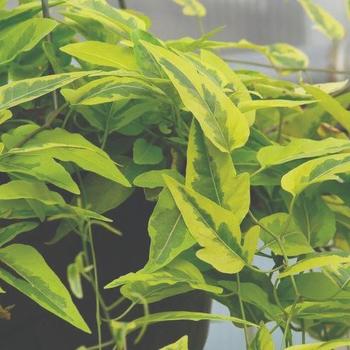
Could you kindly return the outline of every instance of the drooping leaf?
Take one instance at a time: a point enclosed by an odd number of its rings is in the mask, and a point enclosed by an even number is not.
[[[34,229],[38,226],[38,223],[34,222],[24,221],[16,223],[12,224],[11,224],[7,226],[0,228],[0,246],[4,245],[16,237],[20,234],[30,231]]]
[[[289,100],[274,100],[270,99],[272,100],[259,100],[247,101],[241,102],[238,106],[241,111],[245,113],[254,110],[266,109],[271,108],[295,108],[304,105],[315,103],[315,101],[310,100],[312,101],[307,100],[303,101],[295,100],[297,101]]]
[[[224,152],[229,152],[236,148],[241,147],[247,141],[249,133],[248,123],[245,117],[220,88],[207,77],[197,72],[195,66],[188,60],[175,54],[168,50],[145,42],[142,42],[145,46],[161,66],[175,87],[181,98],[183,103],[193,114],[198,121],[206,136],[218,149]]]
[[[110,102],[137,99],[145,100],[150,98],[154,99],[157,98],[164,101],[166,97],[160,89],[139,79],[126,77],[111,76],[97,79],[88,83],[77,89],[63,89],[62,93],[68,102],[74,105],[80,104],[81,105],[92,105]]]
[[[257,154],[257,158],[260,164],[265,167],[281,164],[295,160],[309,158],[320,157],[328,154],[339,153],[350,149],[350,144],[349,140],[330,138],[318,141],[309,139],[292,139],[291,142],[284,146],[277,144],[261,148]]]
[[[166,346],[159,350],[188,350],[188,336],[183,336],[183,337],[179,339],[179,340],[172,344]]]
[[[185,260],[177,259],[167,266],[156,271],[150,272],[146,270],[141,270],[135,273],[130,273],[115,280],[108,284],[105,288],[114,288],[122,286],[121,293],[126,297],[138,302],[142,302],[138,296],[141,295],[150,303],[156,302],[171,296],[188,292],[192,290],[200,290],[216,294],[222,294],[223,288],[207,284],[200,270],[191,263]]]
[[[19,127],[8,134],[4,134],[2,138],[7,147],[11,149],[3,156],[6,160],[11,159],[12,156],[17,157],[22,157],[38,155],[45,161],[45,157],[67,162],[73,162],[83,169],[97,174],[101,176],[121,184],[127,187],[131,185],[105,152],[92,144],[81,135],[70,133],[63,129],[58,128],[51,130],[42,131],[29,140],[22,148],[12,148],[20,141],[38,127],[32,125]]]
[[[72,7],[67,9],[65,15],[71,18],[79,20],[80,18],[93,19],[99,23],[108,30],[114,31],[126,38],[132,31],[137,29],[146,30],[147,28],[147,23],[142,19],[131,12],[118,9],[108,4],[108,2],[104,0],[73,0],[68,3]]]
[[[190,321],[201,321],[205,320],[218,321],[225,321],[234,322],[238,324],[246,325],[254,327],[258,327],[254,323],[242,320],[242,319],[230,316],[219,315],[199,312],[179,311],[169,311],[167,312],[163,312],[151,314],[140,318],[136,319],[128,324],[128,331],[132,332],[145,325],[146,324],[153,324],[162,322],[181,321],[189,320]],[[113,326],[113,320],[112,322],[112,328]]]
[[[249,179],[249,175],[245,173],[237,176],[233,164],[231,156],[229,154],[221,152],[206,139],[197,121],[194,120],[190,130],[189,141],[187,153],[186,184],[190,188],[215,202],[221,206],[233,212],[239,221],[243,220],[244,216],[247,214],[250,202],[250,194],[249,190],[250,184]]]
[[[335,252],[329,253],[317,253],[309,255],[305,258],[299,261],[293,265],[289,267],[280,273],[279,277],[282,278],[289,276],[295,275],[301,272],[309,270],[316,268],[320,268],[330,266],[330,265],[336,267],[342,264],[346,264],[350,263],[350,258],[347,254],[343,254]]]
[[[202,3],[198,0],[172,0],[176,3],[183,7],[183,14],[187,16],[193,16],[202,17],[206,16],[206,9]]]
[[[279,255],[283,255],[280,246],[272,236],[269,231],[273,233],[279,238],[286,254],[292,256],[310,253],[314,251],[313,250],[310,245],[305,236],[300,229],[289,216],[287,213],[275,213],[260,220],[260,222],[263,226],[269,230],[268,232],[262,229],[260,238],[264,241],[266,247],[270,248],[274,253]]]
[[[345,34],[345,30],[342,24],[337,20],[327,11],[322,7],[320,5],[316,5],[312,0],[298,0],[311,20],[314,22],[315,27],[329,38],[332,39],[339,40],[343,38]]]
[[[154,58],[142,44],[143,41],[148,42],[154,45],[163,46],[160,40],[159,40],[146,31],[136,30],[132,32],[131,36],[134,46],[133,48],[136,61],[138,66],[143,73],[148,76],[155,77],[163,77],[164,74],[161,69],[159,65]]]
[[[339,180],[338,174],[350,171],[350,155],[346,153],[343,154],[331,155],[311,160],[295,168],[283,176],[281,183],[283,189],[289,192],[294,196],[296,196],[301,193],[304,189],[313,184],[319,183],[330,180]]]
[[[217,70],[223,74],[227,80],[228,84],[232,84],[235,91],[235,98],[238,99],[239,103],[246,103],[252,101],[252,99],[249,91],[238,75],[230,68],[226,62],[216,55],[210,51],[206,50],[202,50],[200,55],[201,61],[210,66],[214,69]],[[254,124],[255,118],[255,111],[250,111],[243,114],[247,115],[246,116],[250,125]]]
[[[137,68],[135,60],[132,49],[128,47],[120,45],[114,45],[97,41],[87,41],[83,42],[70,44],[60,48],[60,50],[70,55],[79,59],[95,65],[102,66],[111,67],[119,69],[136,70]]]
[[[58,25],[54,20],[43,18],[34,18],[20,23],[0,32],[0,45],[1,49],[0,54],[0,66],[8,63],[14,60],[20,53],[29,51],[36,45]]]
[[[133,148],[133,159],[136,164],[158,164],[162,161],[163,157],[162,149],[159,147],[150,143],[146,140],[142,138],[140,138],[135,141]]]
[[[235,273],[240,271],[245,266],[246,258],[240,245],[241,234],[237,220],[231,212],[221,207],[215,203],[192,190],[183,186],[167,176],[165,181],[172,195],[191,234],[203,249],[197,251],[197,256],[202,260],[210,264],[219,271],[225,273]]]
[[[304,89],[309,93],[316,99],[318,100],[320,104],[324,109],[326,111],[331,114],[334,118],[336,120],[350,133],[350,111],[347,111],[341,104],[341,103],[334,98],[317,87],[310,85],[303,85]]]
[[[59,279],[47,264],[41,255],[33,248],[29,246],[20,244],[15,244],[0,249],[0,260],[15,271],[21,278],[15,277],[4,269],[0,269],[0,278],[20,291],[39,304],[39,305],[78,328],[86,332],[90,333],[89,328],[81,316],[73,303],[71,298],[67,290]]]
[[[151,242],[149,260],[146,266],[147,270],[159,269],[168,264],[180,254],[194,245],[194,240],[188,231],[180,212],[175,203],[168,189],[164,188],[160,195],[156,206],[149,221],[148,228],[149,234],[151,238]]]
[[[6,85],[0,87],[0,111],[4,110],[37,98],[72,82],[91,73],[89,72],[75,72],[71,73],[67,73],[48,76],[12,82]]]

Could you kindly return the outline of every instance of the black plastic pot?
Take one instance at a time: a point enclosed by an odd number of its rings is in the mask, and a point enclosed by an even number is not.
[[[42,309],[29,299],[8,286],[4,286],[8,293],[0,295],[0,305],[5,306],[16,304],[10,321],[0,320],[0,350],[73,350],[82,345],[90,346],[97,343],[96,334],[88,335],[72,327],[60,319]],[[151,203],[145,201],[142,192],[137,192],[123,205],[107,216],[116,218],[117,225],[125,235],[121,238],[99,229],[94,230],[94,236],[98,262],[100,285],[103,286],[115,278],[126,273],[140,269],[147,262],[149,243],[147,232],[147,222],[153,207]],[[185,334],[189,335],[191,350],[202,350],[205,343],[208,329],[208,322],[191,322],[184,321],[160,324],[149,327],[147,333],[139,344],[134,345],[132,339],[129,339],[128,350],[156,350],[176,340]],[[67,286],[66,267],[81,249],[81,243],[79,237],[71,235],[55,245],[49,246],[44,243],[51,238],[55,228],[52,224],[42,225],[40,231],[25,235],[21,241],[35,246],[44,256],[46,260]],[[210,299],[202,293],[190,293],[185,295],[169,298],[159,303],[151,304],[151,312],[156,312],[172,310],[186,310],[208,312],[210,308]],[[74,300],[79,309],[91,328],[95,330],[95,297],[90,286],[86,285],[84,289],[85,295],[83,300]],[[117,290],[107,290],[104,296],[108,304],[117,299],[119,295]],[[131,317],[142,316],[142,308],[134,311]],[[107,327],[103,331],[105,340],[110,338]]]

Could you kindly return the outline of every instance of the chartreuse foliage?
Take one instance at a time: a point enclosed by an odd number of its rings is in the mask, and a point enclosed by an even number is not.
[[[350,142],[348,136],[350,129],[350,93],[343,93],[347,82],[314,85],[280,80],[255,71],[238,70],[226,63],[214,50],[229,48],[253,50],[264,55],[278,71],[285,73],[307,69],[308,59],[304,53],[288,44],[258,45],[247,41],[223,42],[211,40],[212,32],[198,39],[186,38],[163,42],[148,32],[151,23],[146,16],[134,11],[116,9],[103,0],[50,1],[64,17],[59,21],[42,17],[40,2],[24,2],[13,10],[0,10],[0,221],[1,293],[9,284],[47,310],[85,332],[91,331],[75,306],[67,289],[37,250],[16,240],[43,225],[45,221],[58,221],[55,236],[44,238],[52,244],[71,233],[81,236],[83,249],[67,267],[68,285],[75,298],[84,298],[84,279],[93,284],[96,291],[97,319],[98,349],[102,349],[101,322],[110,324],[111,337],[107,344],[123,350],[129,334],[139,330],[142,335],[149,324],[186,320],[228,321],[245,330],[248,349],[331,349],[350,344],[343,336],[348,333],[350,321],[350,241]],[[98,225],[116,235],[121,235],[106,213],[126,202],[136,188],[143,189],[147,200],[156,202],[148,223],[150,242],[149,260],[141,270],[121,276],[111,276],[106,289],[120,288],[122,296],[131,303],[127,311],[112,317],[110,312],[120,301],[106,306],[100,293],[93,242],[93,228]],[[229,317],[183,310],[150,314],[148,304],[191,291],[201,291],[229,308]],[[299,3],[320,31],[336,41],[343,36],[344,29],[333,17],[311,0]],[[203,17],[206,11],[200,1],[177,1],[185,15]],[[320,342],[300,345],[293,344],[295,332],[307,333]],[[187,350],[191,340],[185,336],[163,348]],[[132,321],[127,313],[137,304],[144,305],[145,315]],[[282,344],[274,344],[273,334],[282,331]],[[248,337],[247,327],[256,328],[255,337]]]

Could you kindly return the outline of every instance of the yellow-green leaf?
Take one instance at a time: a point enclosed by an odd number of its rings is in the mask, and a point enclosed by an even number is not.
[[[151,98],[154,99],[166,99],[165,94],[158,88],[139,79],[126,77],[111,76],[94,80],[77,89],[63,89],[62,94],[70,104],[93,105],[111,102],[135,99],[139,99],[143,100]]]
[[[300,159],[311,158],[318,157],[334,153],[339,153],[350,149],[350,141],[348,140],[332,138],[328,138],[323,140],[299,139],[292,139],[291,142],[284,146],[277,144],[261,148],[257,154],[257,158],[260,164],[265,167],[281,164]]]
[[[143,42],[144,46],[148,49],[168,76],[178,92],[184,104],[193,114],[201,126],[206,137],[220,150],[224,152],[229,152],[236,148],[243,146],[247,141],[249,134],[249,130],[248,123],[245,117],[233,103],[217,85],[209,78],[199,73],[190,61],[166,49]]]
[[[118,69],[133,70],[137,70],[136,61],[133,54],[133,50],[129,47],[115,44],[111,44],[97,41],[86,41],[82,42],[70,44],[60,48],[60,50],[70,55],[79,59],[95,65],[117,68]]]
[[[337,180],[341,179],[336,175],[350,171],[350,153],[343,153],[341,154],[331,155],[311,160],[297,167],[290,171],[282,177],[281,184],[283,189],[289,192],[294,196],[296,196],[301,193],[304,189],[313,184],[319,183],[330,180]]]
[[[342,24],[337,20],[327,11],[322,7],[314,3],[313,0],[298,0],[301,5],[309,17],[314,23],[315,27],[329,38],[332,39],[339,40],[343,38],[345,34],[345,30]]]
[[[192,190],[180,184],[170,177],[165,177],[165,181],[181,213],[187,227],[194,238],[202,248],[197,252],[197,256],[202,260],[210,264],[219,271],[225,273],[235,273],[241,270],[246,262],[246,257],[240,244],[241,236],[239,225],[233,214],[229,211],[221,207],[214,202],[206,198]]]
[[[172,0],[176,3],[183,7],[183,14],[187,16],[193,16],[202,17],[206,16],[206,9],[204,5],[198,0]]]
[[[179,339],[179,340],[172,344],[170,344],[166,346],[159,350],[188,350],[188,336],[183,336],[183,337]]]
[[[72,301],[71,297],[63,284],[47,264],[42,256],[33,248],[27,245],[15,244],[0,249],[0,260],[15,271],[21,278],[14,276],[5,270],[0,269],[0,278],[36,302],[44,308],[78,328],[86,332],[90,333],[89,328],[79,313]]]
[[[314,98],[318,100],[321,106],[329,113],[350,133],[350,111],[347,110],[341,105],[342,104],[330,95],[315,86],[309,85],[303,85],[303,87],[307,93],[311,94]]]
[[[271,108],[291,108],[291,109],[299,107],[303,105],[314,103],[316,102],[307,100],[304,101],[300,100],[292,101],[294,100],[284,100],[280,99],[282,100],[263,100],[245,101],[241,102],[238,106],[241,111],[245,113],[254,110],[264,109]]]
[[[6,30],[0,31],[0,66],[8,63],[14,60],[20,53],[29,51],[36,45],[58,25],[54,20],[43,18],[34,18],[17,24]]]
[[[231,68],[228,64],[217,55],[210,51],[206,50],[201,50],[201,54],[200,57],[203,63],[209,65],[213,69],[217,70],[223,74],[227,80],[228,84],[232,84],[235,91],[234,98],[238,99],[239,103],[246,103],[252,101],[252,99],[249,91],[238,75]],[[246,116],[250,125],[254,124],[255,118],[255,110],[244,113]]]
[[[349,346],[350,344],[350,339],[335,339],[337,340],[333,340],[326,342],[320,342],[308,344],[298,345],[296,345],[286,348],[286,350],[333,350],[338,349]]]
[[[25,102],[33,100],[37,98],[72,82],[91,73],[92,72],[75,72],[73,73],[68,73],[53,75],[42,77],[11,82],[11,83],[0,87],[0,111],[10,108]]]
[[[250,345],[249,350],[275,350],[275,347],[272,336],[270,332],[267,327],[263,324],[260,328],[252,343]]]
[[[336,267],[342,264],[350,264],[350,257],[346,254],[342,254],[334,252],[335,253],[318,253],[310,255],[291,266],[287,268],[279,274],[279,278],[282,278],[295,275],[301,272],[317,268],[320,268],[329,266]]]
[[[212,145],[208,139],[206,139],[197,121],[195,119],[191,126],[187,154],[186,182],[186,186],[217,203],[221,206],[233,212],[239,222],[241,222],[247,213],[250,203],[250,179],[248,174],[244,173],[236,176],[232,160],[231,155],[220,151]]]

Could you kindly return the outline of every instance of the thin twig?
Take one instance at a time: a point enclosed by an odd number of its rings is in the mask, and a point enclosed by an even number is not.
[[[48,0],[41,0],[42,12],[44,18],[50,18],[50,14]],[[53,104],[55,111],[58,107],[58,97],[57,92],[55,89],[52,93]],[[52,38],[51,33],[49,33],[46,38],[47,38],[48,43],[52,43]],[[55,73],[51,64],[49,64],[49,73],[51,74]]]
[[[240,308],[241,314],[241,316],[244,321],[246,321],[246,316],[243,303],[241,296],[240,281],[240,277],[238,272],[237,275],[237,291]],[[244,333],[246,345],[247,350],[249,347],[249,339],[247,326],[244,322]]]
[[[53,111],[49,114],[47,119],[45,123],[40,127],[36,129],[22,140],[16,144],[13,148],[18,148],[22,146],[42,131],[49,128],[56,119],[60,114],[67,106],[69,104],[65,103],[59,108]]]
[[[224,60],[228,62],[246,65],[248,65],[266,68],[270,69],[283,71],[283,70],[287,71],[298,72],[302,71],[303,72],[310,72],[329,73],[333,74],[350,75],[350,71],[346,70],[336,70],[327,68],[307,67],[277,67],[273,65],[269,64],[267,64],[251,61],[235,59],[228,58],[224,58]]]

